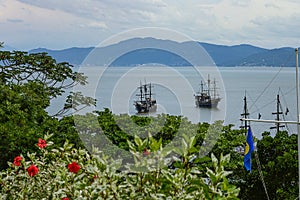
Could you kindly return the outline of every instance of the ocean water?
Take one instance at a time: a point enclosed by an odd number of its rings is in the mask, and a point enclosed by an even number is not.
[[[223,120],[225,124],[235,124],[234,128],[238,128],[241,124],[240,118],[243,111],[244,104],[243,99],[246,94],[248,105],[248,111],[250,114],[250,118],[258,118],[259,112],[263,119],[275,119],[275,115],[271,114],[276,111],[276,98],[278,93],[280,96],[281,107],[284,113],[288,107],[289,111],[287,115],[281,116],[282,120],[296,121],[296,112],[295,68],[269,67],[173,67],[154,65],[143,65],[134,67],[110,67],[90,66],[77,68],[78,71],[83,73],[88,76],[88,84],[85,86],[77,86],[72,89],[74,91],[81,91],[83,94],[94,97],[97,101],[97,106],[88,108],[81,111],[81,113],[110,108],[116,114],[121,114],[126,113],[134,116],[136,113],[133,103],[137,99],[136,95],[138,92],[137,87],[144,83],[152,83],[154,96],[157,100],[158,106],[157,112],[148,114],[154,116],[161,113],[165,113],[184,116],[194,123],[201,122],[207,122],[211,123],[217,120]],[[211,80],[216,80],[219,93],[222,99],[217,109],[197,108],[194,101],[194,95],[199,89],[201,81],[206,81],[209,75]],[[274,124],[252,122],[251,126],[255,136],[260,137],[263,131],[270,131],[273,135],[276,130],[269,130],[270,126],[274,126]],[[51,112],[56,109],[63,103],[63,99],[57,99],[52,102]],[[289,125],[282,130],[287,130],[291,133],[296,133],[296,127]]]

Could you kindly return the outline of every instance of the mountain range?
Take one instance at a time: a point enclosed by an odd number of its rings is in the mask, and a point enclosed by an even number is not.
[[[132,38],[134,39],[125,40],[118,43],[102,47],[93,48],[93,47],[82,48],[76,47],[60,50],[52,50],[44,48],[41,48],[30,50],[29,53],[47,52],[51,56],[59,62],[65,61],[74,65],[78,65],[82,64],[86,57],[89,56],[89,65],[100,65],[107,64],[107,61],[100,58],[110,58],[109,63],[113,66],[132,66],[144,64],[154,63],[171,66],[187,66],[192,65],[188,61],[175,53],[157,48],[151,48],[151,46],[175,46],[179,49],[187,49],[188,45],[196,42],[177,42],[169,40],[164,40],[152,38]],[[294,48],[288,47],[269,49],[259,47],[247,44],[243,44],[230,46],[198,42],[198,44],[202,46],[210,56],[215,64],[218,66],[277,66],[290,67],[295,66],[295,52]],[[126,49],[134,48],[137,45],[147,48],[137,48],[135,50],[122,54],[122,52],[126,52]],[[193,52],[192,47],[190,50],[194,57],[197,56],[197,52]],[[98,54],[94,58],[90,56],[92,52]],[[111,56],[121,54],[117,57]]]

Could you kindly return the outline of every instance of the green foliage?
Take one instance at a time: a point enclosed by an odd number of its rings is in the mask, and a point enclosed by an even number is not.
[[[0,122],[0,148],[1,152],[0,157],[0,169],[5,169],[8,159],[16,155],[27,152],[33,152],[35,144],[32,138],[41,137],[48,132],[52,132],[56,135],[55,140],[56,144],[61,145],[68,139],[79,146],[82,145],[74,125],[69,117],[62,116],[71,109],[70,104],[75,103],[75,110],[96,103],[93,99],[85,97],[78,93],[72,93],[67,97],[67,101],[64,107],[54,116],[60,116],[60,119],[50,116],[46,111],[50,104],[50,100],[59,96],[67,89],[77,84],[86,84],[86,78],[82,74],[72,71],[72,66],[67,63],[58,63],[51,57],[44,53],[30,54],[18,51],[11,52],[7,51],[0,51]]]
[[[262,139],[257,141],[257,151],[262,168],[262,171],[270,199],[288,199],[295,200],[298,196],[298,186],[299,188],[298,179],[298,156],[297,135],[288,135],[288,132],[283,131],[276,134],[275,137],[271,137],[269,133],[265,132]],[[252,163],[253,169],[251,173],[244,174],[244,178],[241,172],[240,175],[243,178],[244,182],[239,185],[241,188],[241,199],[249,199],[249,197],[255,195],[255,199],[265,199],[266,195],[263,187],[257,166],[256,160],[252,158],[253,164]]]
[[[167,147],[180,146],[181,142],[180,138],[184,135],[195,138],[193,152],[189,153],[201,153],[201,156],[194,159],[192,164],[198,166],[202,172],[206,172],[206,167],[211,167],[211,160],[208,154],[213,153],[219,157],[224,151],[224,154],[231,154],[233,158],[231,162],[227,164],[230,170],[243,169],[243,158],[240,152],[235,151],[237,147],[242,148],[245,140],[244,132],[241,130],[232,130],[233,125],[223,126],[221,121],[212,124],[204,123],[193,124],[185,118],[178,116],[172,116],[163,114],[156,117],[130,116],[125,114],[119,115],[114,115],[107,108],[103,111],[97,111],[96,115],[92,114],[88,114],[84,116],[76,116],[76,126],[85,145],[91,150],[92,145],[104,150],[107,152],[110,147],[108,144],[112,143],[116,148],[110,150],[112,153],[116,151],[119,152],[114,154],[122,154],[119,149],[123,149],[128,151],[129,147],[127,141],[128,139],[132,144],[134,141],[134,136],[138,136],[143,139],[146,139],[150,135],[157,141],[161,140],[163,147]],[[147,143],[142,148],[150,149],[149,143]],[[178,162],[174,161],[173,167],[178,167]],[[235,173],[229,176],[234,177]]]
[[[145,148],[151,150],[150,143],[147,135],[153,135],[153,138],[162,140],[163,147],[169,147],[170,143],[176,143],[181,137],[183,133],[186,133],[188,138],[194,138],[194,149],[190,149],[191,152],[176,152],[180,155],[189,156],[196,152],[203,150],[210,149],[209,154],[213,154],[220,158],[222,154],[231,154],[231,161],[225,165],[232,173],[228,175],[229,179],[229,183],[241,187],[241,192],[239,197],[243,199],[256,198],[264,199],[266,197],[256,163],[253,155],[252,161],[253,170],[251,174],[245,170],[243,164],[243,152],[245,140],[245,134],[244,130],[240,130],[232,129],[232,125],[225,126],[217,123],[210,125],[206,123],[192,124],[184,118],[180,118],[180,122],[174,118],[170,118],[168,123],[164,119],[161,124],[155,122],[155,120],[151,117],[144,118],[136,117],[132,120],[127,115],[117,116],[110,114],[111,119],[115,120],[115,126],[121,126],[122,134],[134,133],[135,135],[139,135],[148,142],[141,143],[139,151]],[[297,139],[295,135],[289,135],[285,132],[281,132],[273,138],[264,132],[262,140],[256,140],[259,158],[260,158],[263,172],[268,191],[271,198],[279,197],[282,199],[296,199],[298,188],[297,184],[298,180],[297,167]],[[206,172],[207,167],[210,168],[214,167],[211,162],[211,158],[207,156],[201,156],[199,157],[188,157],[183,161],[180,159],[172,161],[168,166],[170,168],[184,168],[194,166],[202,173]],[[208,143],[217,139],[215,145],[211,146],[203,143],[204,141]],[[157,137],[162,130],[169,137]],[[220,130],[220,134],[216,137],[213,130]],[[161,126],[162,123],[164,128],[153,128],[156,126]],[[155,124],[151,129],[149,124]],[[148,130],[143,132],[138,128]],[[124,124],[127,124],[126,129],[123,128]],[[120,137],[115,134],[114,137]],[[192,144],[186,144],[187,147]],[[132,124],[133,120],[136,124]],[[169,123],[174,125],[167,125]]]
[[[162,151],[162,146],[160,142],[156,141],[150,136],[150,140],[146,142],[136,136],[135,142],[130,145],[132,154],[135,158],[135,163],[126,166],[126,170],[120,172],[121,160],[111,160],[109,157],[95,149],[92,153],[88,153],[86,150],[73,148],[73,144],[65,143],[63,147],[55,148],[51,148],[52,144],[49,140],[49,136],[46,134],[47,147],[37,150],[40,154],[34,153],[28,154],[28,159],[22,159],[20,166],[13,166],[13,163],[8,163],[11,167],[0,173],[0,194],[3,199],[60,199],[67,197],[70,199],[176,199],[235,199],[238,194],[239,190],[228,183],[227,176],[230,172],[224,170],[224,164],[229,163],[229,155],[220,158],[220,161],[212,154],[212,160],[214,168],[208,169],[206,174],[200,174],[196,167],[175,169],[169,169],[165,167],[169,161],[163,158],[172,151]],[[150,141],[150,146],[155,146],[160,143],[159,151],[153,151],[149,154],[139,153],[140,146]],[[38,168],[38,173],[32,177],[28,175],[27,168],[33,164]],[[79,172],[73,172],[69,168],[69,164],[74,162],[80,166]],[[181,142],[192,144],[194,139],[186,142],[187,136]]]
[[[79,84],[83,85],[87,83],[86,78],[82,73],[74,72],[72,69],[73,66],[66,62],[58,63],[50,56],[45,53],[41,53],[29,54],[27,52],[15,51],[12,52],[8,51],[0,51],[0,63],[4,63],[0,67],[0,84],[9,85],[22,85],[28,82],[34,82],[43,85],[43,91],[47,96],[46,101],[47,101],[63,94],[65,90],[71,88],[75,85]],[[95,105],[95,100],[89,97],[85,97],[80,93],[71,93],[67,98],[65,106],[62,110],[58,111],[57,115],[65,114],[67,110],[71,109],[70,104],[73,103],[73,107],[78,110],[83,108],[82,107],[78,108],[78,106],[84,106]]]
[[[6,167],[6,163],[8,160],[10,158],[21,152],[31,151],[29,147],[34,146],[34,142],[32,138],[41,137],[41,134],[39,124],[43,123],[48,118],[44,109],[50,102],[43,101],[38,97],[43,95],[42,90],[37,89],[41,87],[41,85],[32,82],[29,82],[23,85],[14,85],[10,86],[6,85],[0,85],[0,101],[2,102],[0,106],[0,132],[1,136],[0,145],[0,152],[4,152],[0,154],[0,164],[2,169]]]
[[[221,155],[219,163],[217,159],[212,153],[212,156],[211,156],[214,168],[214,171],[207,168],[207,172],[208,180],[210,183],[210,187],[208,191],[211,191],[205,193],[205,198],[208,199],[238,199],[237,194],[239,193],[239,189],[235,188],[237,187],[232,185],[228,182],[227,176],[233,172],[223,170],[224,169],[224,165],[230,162],[230,154],[225,155],[224,157],[222,153]],[[225,193],[223,192],[226,191]]]
[[[102,111],[96,111],[95,113],[99,115],[97,121],[88,118],[94,118],[94,116],[89,114],[85,116],[77,116],[76,125],[81,133],[88,132],[92,131],[89,129],[92,127],[98,127],[91,132],[96,133],[103,133],[112,143],[120,148],[125,150],[129,150],[127,140],[133,141],[134,135],[138,135],[139,137],[146,138],[149,134],[153,135],[154,139],[162,139],[163,145],[170,143],[177,133],[181,122],[181,116],[172,116],[164,114],[154,117],[130,116],[126,114],[119,115],[115,115],[107,108]],[[80,123],[83,121],[90,121],[94,123],[92,126],[91,123]],[[95,138],[92,139],[95,140]]]
[[[128,143],[127,145],[127,140],[132,140],[134,136],[126,134],[118,125],[114,117],[109,109],[106,109],[102,112],[96,112],[98,115],[98,121],[102,131],[108,138],[112,143],[112,144],[116,145],[121,148],[125,150],[129,150]]]

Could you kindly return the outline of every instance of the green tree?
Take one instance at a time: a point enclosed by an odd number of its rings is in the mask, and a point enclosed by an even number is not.
[[[67,138],[79,146],[81,145],[78,135],[71,117],[63,116],[74,107],[78,110],[86,106],[94,105],[96,100],[86,97],[79,93],[71,93],[67,96],[66,103],[51,117],[46,110],[50,105],[51,100],[60,96],[67,90],[77,84],[86,84],[86,77],[79,73],[73,71],[70,64],[65,62],[57,64],[56,60],[44,53],[30,54],[26,52],[16,51],[0,51],[0,123],[0,147],[1,151],[0,158],[0,169],[4,169],[8,160],[19,154],[34,151],[36,143],[32,138],[41,137],[47,133],[55,133],[55,144],[62,145]]]

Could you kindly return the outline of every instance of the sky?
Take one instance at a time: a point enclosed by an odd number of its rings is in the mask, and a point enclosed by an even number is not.
[[[249,44],[265,48],[300,47],[300,0],[183,0],[179,1],[169,0],[0,0],[0,41],[8,45],[21,50],[27,50],[42,47],[50,49],[62,49],[72,47],[85,47],[96,46],[107,39],[123,32],[148,27],[153,27],[172,30],[196,41],[225,45]]]

